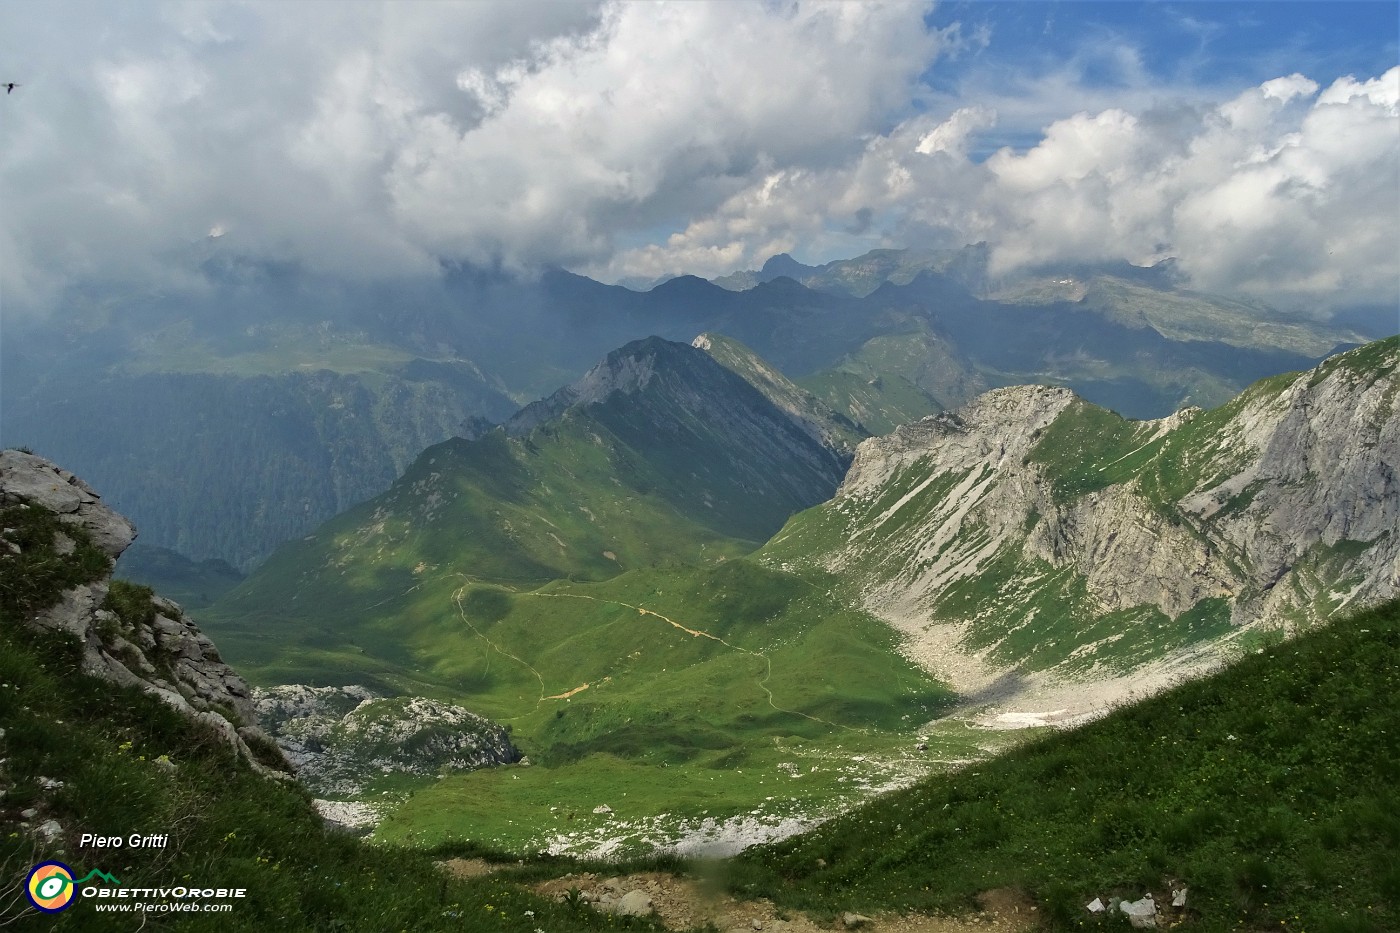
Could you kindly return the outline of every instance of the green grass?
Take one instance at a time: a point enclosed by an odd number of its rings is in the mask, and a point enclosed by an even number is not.
[[[1132,478],[1159,452],[1163,438],[1153,436],[1158,430],[1150,423],[1130,421],[1111,411],[1081,400],[1075,400],[1051,424],[1040,437],[1028,460],[1043,467],[1052,485],[1056,501],[1063,503],[1071,502],[1086,494]]]
[[[939,593],[932,610],[939,618],[976,620],[962,643],[967,650],[988,650],[992,661],[1025,671],[1054,670],[1062,674],[1087,674],[1100,670],[1124,674],[1143,662],[1199,642],[1210,641],[1232,633],[1229,602],[1221,598],[1205,599],[1173,619],[1154,606],[1145,605],[1109,612],[1089,593],[1084,577],[1068,566],[1056,568],[1042,561],[1028,559],[1006,547],[976,574],[956,581]]]
[[[297,930],[360,931],[490,929],[528,933],[542,927],[552,930],[655,929],[653,923],[612,919],[538,899],[498,880],[455,882],[441,876],[423,852],[369,847],[347,835],[328,832],[301,787],[256,775],[207,724],[188,719],[154,696],[84,674],[82,645],[66,633],[32,631],[20,622],[57,601],[64,588],[101,579],[111,564],[82,534],[57,522],[48,510],[14,505],[4,509],[6,540],[23,542],[22,550],[0,561],[0,883],[0,926],[21,930],[165,929],[227,931]],[[83,875],[101,869],[126,889],[188,887],[245,888],[248,894],[227,914],[184,913],[112,918],[84,897],[58,916],[41,915],[25,902],[21,890],[32,865],[57,858]],[[121,626],[152,614],[149,589],[117,581],[106,604]],[[165,835],[163,847],[82,847],[83,832],[106,836]],[[60,827],[54,839],[43,843],[34,830],[51,822]],[[61,555],[61,532],[75,544]]]
[[[552,848],[586,855],[604,848],[614,855],[644,855],[698,830],[706,820],[720,822],[762,814],[762,822],[771,825],[788,818],[803,819],[834,814],[870,796],[873,787],[923,776],[945,768],[947,761],[978,757],[986,753],[987,737],[958,725],[938,729],[921,752],[907,736],[800,737],[775,735],[766,741],[700,750],[686,763],[677,765],[598,752],[554,767],[538,765],[483,770],[389,789],[388,799],[402,801],[376,830],[375,837],[390,843],[432,847],[469,842],[491,851],[529,855]],[[599,805],[608,805],[611,813],[594,813]]]
[[[1095,918],[1083,908],[1093,897],[1137,897],[1150,890],[1161,900],[1174,883],[1189,886],[1190,930],[1386,931],[1400,927],[1400,818],[1393,804],[1400,792],[1400,717],[1391,701],[1400,687],[1400,603],[1391,603],[1246,658],[1224,673],[1179,687],[1071,733],[1054,735],[972,768],[882,798],[794,840],[744,855],[734,865],[735,890],[801,908],[970,910],[979,891],[1010,886],[1031,893],[1054,928],[1117,927],[1113,918]]]
[[[442,877],[422,852],[368,846],[349,836],[326,831],[300,788],[258,777],[235,759],[220,739],[151,698],[79,673],[77,648],[55,637],[41,638],[16,629],[8,616],[0,626],[0,701],[0,787],[0,891],[0,922],[14,929],[99,930],[136,929],[139,918],[125,924],[99,912],[85,898],[53,919],[36,913],[14,895],[33,863],[55,856],[83,874],[98,868],[118,878],[124,887],[216,886],[248,889],[230,913],[151,916],[151,929],[258,931],[269,929],[355,931],[487,929],[530,933],[540,926],[552,930],[652,929],[648,923],[611,920],[541,900],[499,881],[454,882]],[[168,833],[166,848],[78,849],[81,831],[115,835]],[[57,820],[65,829],[52,848],[38,846],[19,823],[19,811],[32,806],[41,812],[36,821]],[[40,778],[61,781],[61,787],[46,790]]]
[[[873,337],[842,359],[831,373],[853,375],[866,381],[868,388],[862,391],[856,386],[857,397],[869,397],[870,388],[877,389],[877,394],[872,399],[878,410],[887,406],[911,411],[925,408],[923,414],[962,405],[991,386],[946,339],[931,332],[923,321],[914,320],[907,323],[913,329],[906,332]]]
[[[543,823],[507,833],[497,824],[492,794],[524,793],[520,813],[541,814],[528,797],[544,775],[587,775],[603,768],[611,777],[592,782],[576,776],[577,808],[616,779],[648,785],[635,795],[649,818],[670,812],[668,798],[677,783],[698,782],[707,788],[718,774],[728,812],[746,812],[770,796],[728,774],[750,755],[766,761],[780,742],[892,755],[913,745],[918,728],[947,709],[952,697],[942,685],[900,656],[889,627],[833,596],[834,580],[795,576],[741,559],[706,568],[634,571],[597,584],[557,582],[529,592],[454,578],[422,581],[409,602],[390,601],[378,621],[353,628],[302,628],[298,639],[269,640],[254,628],[223,631],[218,640],[225,657],[257,681],[359,683],[456,702],[513,728],[513,740],[536,767],[499,774],[473,774],[412,786],[417,804],[407,803],[384,830],[397,840],[418,832],[433,840],[476,838],[484,831],[493,845],[531,852]],[[848,799],[845,787],[813,791],[811,807],[821,808],[817,798]],[[462,805],[469,798],[484,786],[479,805]]]
[[[816,373],[801,380],[800,384],[828,406],[844,414],[874,435],[885,435],[898,426],[938,412],[942,408],[930,395],[901,375],[873,375],[836,369]]]
[[[111,560],[96,547],[83,529],[63,523],[49,510],[16,502],[0,508],[0,526],[5,529],[4,538],[16,549],[0,548],[0,613],[11,617],[54,604],[65,589],[98,580],[110,570]],[[69,554],[60,553],[60,538],[67,538],[72,546]]]

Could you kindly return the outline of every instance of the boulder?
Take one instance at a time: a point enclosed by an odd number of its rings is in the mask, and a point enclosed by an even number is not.
[[[653,902],[651,897],[641,890],[632,890],[625,894],[617,901],[613,912],[623,916],[630,916],[641,917],[650,915],[653,911]]]
[[[1156,919],[1157,909],[1155,902],[1150,893],[1141,899],[1133,902],[1123,901],[1119,903],[1119,910],[1127,916],[1132,927],[1136,929],[1155,929],[1157,925]]]

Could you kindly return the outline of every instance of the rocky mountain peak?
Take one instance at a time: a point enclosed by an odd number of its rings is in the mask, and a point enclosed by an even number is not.
[[[893,471],[930,458],[939,470],[962,470],[988,463],[1001,467],[1018,464],[1048,425],[1077,398],[1069,389],[1041,386],[1015,386],[988,391],[958,410],[940,413],[899,427],[891,434],[866,440],[857,449],[855,459],[838,494],[838,498],[859,493],[885,482]]]
[[[1130,421],[1061,389],[1027,386],[989,391],[956,411],[924,419],[860,444],[853,465],[833,502],[794,520],[764,550],[765,559],[784,567],[811,564],[844,576],[863,605],[904,633],[910,654],[931,664],[964,692],[982,690],[1002,676],[1035,677],[1047,700],[1076,710],[1213,665],[1250,636],[1300,631],[1344,612],[1400,596],[1400,336],[1332,357],[1312,370],[1263,379],[1228,404],[1208,411],[1193,408],[1153,421]],[[1073,684],[1088,671],[1101,680],[1095,700]]]
[[[611,352],[577,381],[559,390],[549,397],[528,405],[505,423],[506,434],[514,437],[523,436],[540,424],[557,417],[570,408],[599,403],[618,393],[629,394],[642,390],[649,385],[658,370],[674,370],[694,372],[696,366],[703,367],[711,361],[706,356],[685,345],[653,336],[629,343]]]
[[[797,280],[803,276],[816,271],[816,267],[807,266],[794,259],[789,253],[779,253],[769,258],[762,266],[760,272],[761,279],[765,281],[784,276]]]

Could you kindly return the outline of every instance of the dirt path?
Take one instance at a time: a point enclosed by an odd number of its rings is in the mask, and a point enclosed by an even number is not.
[[[711,925],[722,933],[825,933],[832,930],[858,929],[870,933],[963,933],[991,930],[1001,933],[1018,933],[1036,928],[1037,910],[1023,894],[1007,889],[986,892],[978,898],[981,910],[964,918],[914,914],[877,914],[865,916],[845,911],[819,922],[800,912],[780,909],[765,899],[746,901],[709,888],[696,880],[659,873],[646,873],[615,877],[586,873],[572,874],[531,885],[534,891],[543,896],[562,900],[574,889],[594,908],[617,901],[630,892],[641,892],[650,900],[654,914],[670,930],[683,931]],[[493,866],[481,860],[455,859],[438,865],[457,878],[473,878],[492,872]]]
[[[804,718],[814,722],[851,732],[863,732],[867,731],[827,720],[794,710],[784,708],[776,704],[773,694],[766,684],[772,677],[772,661],[765,653],[744,648],[733,644],[720,637],[698,629],[691,628],[664,615],[644,607],[613,600],[606,600],[591,596],[579,594],[529,592],[516,594],[521,597],[580,599],[620,606],[634,610],[640,615],[653,617],[661,620],[693,637],[702,637],[716,642],[734,651],[761,659],[765,665],[765,674],[755,682],[763,691],[771,708],[779,712]],[[587,684],[568,693],[541,699],[564,699],[586,688]]]
[[[475,626],[468,617],[462,602],[466,587],[465,585],[453,593],[452,598],[458,614],[462,621],[471,629],[474,634],[487,644],[489,648],[522,665],[532,673],[539,683],[540,695],[537,706],[546,699],[545,694],[546,690],[544,680],[540,672],[524,660],[500,647]]]

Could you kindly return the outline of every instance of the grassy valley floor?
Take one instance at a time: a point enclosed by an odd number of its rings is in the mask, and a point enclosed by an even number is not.
[[[361,796],[383,815],[375,838],[420,845],[467,841],[505,852],[635,855],[655,850],[733,852],[745,843],[786,836],[876,793],[983,756],[1018,740],[1014,736],[932,721],[952,708],[955,699],[938,681],[899,655],[892,631],[880,621],[843,605],[819,579],[800,578],[741,559],[708,568],[635,571],[598,584],[555,582],[530,592],[452,578],[423,580],[401,598],[389,598],[350,638],[313,623],[279,644],[226,624],[215,632],[226,655],[256,682],[353,683],[458,703],[507,726],[530,764],[451,774],[387,774],[370,782]]]

